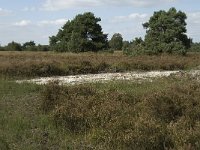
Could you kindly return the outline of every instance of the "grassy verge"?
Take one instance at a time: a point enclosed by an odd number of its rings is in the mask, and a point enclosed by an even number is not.
[[[77,54],[65,53],[59,54],[61,53],[36,52],[0,52],[0,76],[8,77],[30,77],[43,76],[64,75],[85,74],[90,73],[113,72],[121,72],[137,70],[181,70],[188,69],[199,66],[200,62],[200,53],[189,53],[186,57],[180,56],[165,55],[155,56],[136,56],[132,57],[126,56],[118,52],[113,54],[105,53],[85,53]]]
[[[17,84],[12,81],[4,80],[0,79],[0,149],[80,149],[160,149],[170,148],[177,149],[200,149],[200,117],[200,93],[200,88],[199,83],[190,79],[186,78],[179,79],[175,77],[170,77],[156,80],[152,82],[148,82],[138,83],[123,81],[105,83],[87,84],[76,86],[58,86],[57,83],[52,83],[46,86],[40,86],[32,84]]]

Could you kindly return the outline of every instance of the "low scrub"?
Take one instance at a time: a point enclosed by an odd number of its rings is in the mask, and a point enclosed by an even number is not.
[[[47,85],[42,93],[42,100],[43,102],[41,107],[52,119],[57,127],[62,128],[67,132],[84,136],[84,140],[80,142],[76,141],[74,148],[87,148],[108,149],[156,149],[160,150],[169,149],[200,149],[200,99],[200,87],[199,83],[187,80],[177,82],[171,85],[167,89],[162,89],[147,93],[142,96],[125,91],[112,90],[112,88],[104,89],[100,89],[92,85],[63,86],[59,86],[58,82],[51,83]]]
[[[91,53],[73,54],[69,53],[61,54],[57,53],[39,52],[0,52],[0,76],[13,77],[21,78],[24,77],[31,77],[54,76],[82,74],[94,73],[111,72],[124,72],[138,70],[145,70],[143,71],[152,70],[177,70],[188,69],[196,67],[200,64],[200,54],[196,53],[191,53],[186,56],[161,55],[157,56],[149,56],[145,55],[141,56],[132,56],[132,57],[124,55],[121,53],[115,53],[111,54],[107,53]]]

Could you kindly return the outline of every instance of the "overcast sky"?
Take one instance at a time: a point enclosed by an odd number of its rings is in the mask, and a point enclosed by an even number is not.
[[[9,42],[14,41],[22,43],[32,40],[39,44],[48,44],[49,40],[49,36],[55,35],[58,31],[58,29],[62,27],[66,21],[74,18],[77,14],[87,12],[89,11],[94,13],[98,17],[102,18],[101,24],[104,32],[109,34],[109,38],[115,33],[121,33],[125,40],[131,40],[138,36],[144,37],[145,31],[142,27],[142,23],[146,22],[153,13],[154,11],[163,10],[167,10],[171,7],[174,7],[186,13],[188,17],[187,22],[188,23],[187,27],[188,31],[187,34],[194,40],[192,41],[200,42],[200,0],[0,0],[0,44],[3,45],[7,44]]]

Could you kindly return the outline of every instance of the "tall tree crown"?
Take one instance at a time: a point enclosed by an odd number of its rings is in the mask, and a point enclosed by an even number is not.
[[[101,19],[96,17],[95,17],[93,13],[89,12],[85,12],[87,13],[77,15],[73,20],[69,21],[61,28],[56,36],[54,36],[50,37],[50,45],[56,46],[60,51],[73,51],[77,52],[86,51],[90,50],[95,51],[101,50],[107,46],[107,34],[103,34],[101,26],[97,23],[101,21]]]
[[[155,53],[162,52],[166,52],[171,53],[175,51],[179,52],[180,51],[184,53],[190,46],[190,42],[191,40],[187,37],[186,32],[186,21],[187,17],[185,13],[181,11],[177,11],[175,8],[171,8],[167,11],[161,10],[157,12],[155,12],[148,22],[144,23],[143,26],[146,30],[145,43],[146,47],[145,47],[147,51]]]

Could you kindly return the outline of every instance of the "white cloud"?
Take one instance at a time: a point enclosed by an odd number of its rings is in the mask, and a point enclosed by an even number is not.
[[[48,10],[52,11],[65,9],[73,7],[85,7],[98,6],[100,4],[99,1],[100,0],[55,0],[57,1],[53,0],[46,0],[45,4],[44,2],[43,8],[44,10]]]
[[[166,3],[169,3],[177,1],[178,0],[109,0],[111,1],[103,0],[98,0],[100,1],[104,4],[110,4],[118,6],[126,6],[141,7],[146,7],[158,5]]]
[[[27,26],[31,24],[31,21],[29,20],[24,20],[14,23],[15,26],[19,26],[22,27]]]
[[[189,23],[200,24],[200,12],[195,12],[191,13],[188,13],[188,21]]]
[[[161,4],[163,5],[165,3],[169,3],[177,1],[178,0],[108,0],[71,0],[46,0],[43,6],[43,9],[46,10],[52,11],[66,9],[76,7],[86,7],[103,6],[107,6],[105,5],[112,6],[125,6],[142,7],[146,7],[153,6]]]
[[[0,16],[6,16],[12,13],[12,11],[5,9],[0,8]]]
[[[105,32],[106,30],[109,34],[109,39],[115,33],[121,33],[125,41],[126,40],[131,40],[135,38],[136,37],[141,37],[143,38],[145,34],[145,30],[143,28],[142,23],[147,22],[151,14],[143,13],[131,13],[131,14],[120,16],[116,16],[109,20],[112,20],[108,22],[105,27]]]
[[[132,20],[138,21],[142,21],[147,20],[148,16],[149,18],[148,14],[141,14],[137,13],[133,13],[127,16],[118,16],[114,17],[111,21],[113,23],[121,23],[129,21],[134,21]]]
[[[22,27],[32,25],[36,27],[37,26],[43,27],[46,26],[52,25],[56,27],[58,25],[63,25],[69,20],[65,19],[58,19],[54,20],[43,20],[35,22],[33,22],[29,20],[22,20],[18,22],[12,24],[15,26],[19,26]]]
[[[26,12],[29,11],[36,11],[37,10],[36,7],[25,7],[21,10]]]
[[[187,22],[188,26],[187,24],[188,35],[192,38],[193,38],[194,41],[199,41],[200,39],[200,27],[199,29],[200,23],[200,12],[189,12],[191,13],[187,13],[187,18],[188,16]]]
[[[67,19],[58,19],[56,20],[47,20],[39,21],[37,24],[40,26],[53,25],[64,25],[67,21]]]

